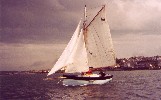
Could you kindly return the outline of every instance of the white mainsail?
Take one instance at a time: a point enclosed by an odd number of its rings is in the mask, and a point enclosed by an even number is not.
[[[90,66],[94,68],[105,67],[111,66],[115,65],[115,57],[112,42],[109,26],[107,22],[107,20],[105,12],[105,6],[102,7],[102,8],[93,19],[86,28],[85,31],[85,39],[87,52],[88,60],[88,66]]]
[[[80,25],[81,23],[80,21],[70,41],[60,57],[54,66],[48,74],[49,75],[53,74],[54,73],[64,67],[65,67],[65,72],[68,73],[83,72],[87,71],[89,67],[97,68],[104,67],[113,66],[116,64],[115,60],[115,56],[110,31],[105,12],[105,6],[102,7],[102,8],[93,19],[86,27],[85,24],[85,20],[83,29],[80,29]]]

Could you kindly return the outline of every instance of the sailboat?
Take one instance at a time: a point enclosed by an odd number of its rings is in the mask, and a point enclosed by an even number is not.
[[[52,75],[53,74],[59,70],[64,70],[65,72],[61,78],[63,79],[63,85],[78,85],[99,84],[104,84],[112,80],[113,75],[101,73],[102,74],[94,73],[85,73],[88,72],[90,68],[95,69],[102,69],[100,68],[115,66],[116,63],[114,50],[113,47],[112,40],[109,27],[106,16],[106,7],[104,4],[101,8],[89,23],[87,23],[86,6],[85,4],[84,13],[84,21],[82,22],[80,21],[71,39],[60,57],[54,66],[48,74],[48,75]]]

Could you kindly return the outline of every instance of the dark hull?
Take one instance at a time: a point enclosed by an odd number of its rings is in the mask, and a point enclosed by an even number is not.
[[[64,75],[62,76],[66,78],[64,79],[68,79],[81,80],[88,80],[86,81],[93,80],[103,80],[110,79],[114,76],[112,75],[107,75],[103,77],[87,77],[86,75],[86,77],[75,75]]]

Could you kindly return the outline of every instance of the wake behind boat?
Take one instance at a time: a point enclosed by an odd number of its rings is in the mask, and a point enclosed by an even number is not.
[[[108,82],[112,79],[113,75],[106,74],[102,71],[98,74],[92,72],[92,69],[97,69],[109,66],[115,66],[116,62],[115,57],[110,31],[106,16],[105,9],[105,5],[104,5],[93,18],[88,24],[87,22],[86,7],[85,5],[84,14],[84,18],[83,25],[81,25],[81,20],[79,23],[72,37],[67,46],[58,60],[54,66],[48,74],[49,75],[53,74],[57,71],[62,69],[65,70],[65,73],[72,73],[70,74],[64,74],[62,78],[63,80],[63,85],[79,85],[98,84],[103,84]],[[76,73],[81,73],[78,75],[74,74]]]

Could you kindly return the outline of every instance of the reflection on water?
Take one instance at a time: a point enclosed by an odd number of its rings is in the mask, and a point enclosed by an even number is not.
[[[146,99],[153,100],[161,100],[161,70],[146,70],[142,71],[111,71],[107,73],[112,74],[114,75],[113,80],[109,83],[102,85],[95,85],[83,86],[67,87],[60,84],[57,84],[60,80],[55,79],[51,80],[43,80],[46,76],[46,74],[20,75],[4,75],[0,76],[1,80],[0,89],[0,94],[1,92],[0,98],[1,100],[18,99],[33,99],[40,100],[38,99],[45,100],[72,100],[70,99],[77,100],[82,100],[86,99],[88,100],[92,99],[97,100],[103,100],[101,99],[108,100],[132,100],[130,99],[137,100],[148,100]]]

